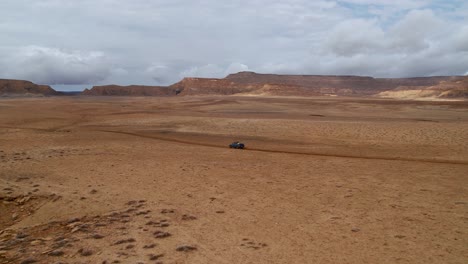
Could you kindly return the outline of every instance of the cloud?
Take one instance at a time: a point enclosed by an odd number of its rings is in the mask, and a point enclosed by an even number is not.
[[[377,26],[375,21],[371,20],[355,19],[351,19],[343,22],[335,26],[324,43],[324,48],[339,56],[350,56],[362,53],[372,52],[382,47],[383,43],[381,42],[385,35],[382,29]]]
[[[444,75],[462,75],[467,68],[468,54],[466,50],[468,45],[468,27],[464,26],[460,28],[454,27],[457,23],[452,21],[444,21],[431,10],[425,9],[421,10],[412,10],[386,28],[375,19],[349,19],[338,24],[331,30],[321,48],[325,54],[313,54],[311,57],[321,62],[318,64],[307,66],[308,70],[323,73],[369,75],[379,77],[398,77]]]
[[[192,67],[189,69],[182,71],[179,76],[183,78],[184,77],[207,77],[205,78],[214,77],[221,78],[227,76],[228,74],[235,73],[242,71],[247,71],[250,69],[247,65],[240,63],[232,63],[224,67],[214,64],[209,64],[201,66]]]
[[[451,43],[453,43],[453,47],[455,51],[464,52],[468,52],[468,26],[465,26],[461,28],[459,33],[453,36]]]
[[[0,60],[0,75],[10,78],[24,79],[43,84],[72,84],[70,85],[95,83],[105,79],[110,74],[110,65],[105,55],[101,52],[94,51],[90,52],[74,51],[66,51],[55,48],[42,47],[38,46],[29,46],[10,50],[12,52]]]
[[[171,69],[167,66],[162,64],[152,64],[145,70],[145,74],[149,76],[151,78],[158,84],[167,84],[170,80],[171,73]]]
[[[397,22],[389,32],[393,48],[402,49],[412,52],[428,48],[432,39],[443,32],[444,28],[444,24],[442,20],[436,17],[431,10],[412,10],[403,19]]]
[[[184,76],[223,77],[232,72],[247,70],[261,72],[297,74],[355,74],[386,77],[441,74],[454,75],[463,74],[468,70],[466,65],[468,44],[468,4],[461,0],[444,1],[438,0],[316,0],[250,0],[228,1],[207,0],[199,1],[179,0],[137,1],[115,0],[43,0],[39,1],[3,0],[0,4],[0,34],[2,38],[0,45],[0,77],[5,78],[20,78],[48,84],[60,83],[73,84],[103,84],[107,83],[160,85],[174,83]]]

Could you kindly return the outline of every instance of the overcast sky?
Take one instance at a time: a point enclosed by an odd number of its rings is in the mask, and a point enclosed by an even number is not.
[[[38,83],[57,86],[61,84],[79,87],[112,83],[125,85],[130,84],[164,85],[175,82],[186,76],[209,77],[223,77],[227,74],[246,70],[264,73],[364,75],[378,77],[394,77],[448,75],[463,75],[468,73],[468,0],[346,0],[340,1],[314,0],[198,0],[0,0],[0,78],[25,79]]]

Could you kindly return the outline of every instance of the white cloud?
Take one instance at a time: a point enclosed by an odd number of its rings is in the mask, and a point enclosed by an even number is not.
[[[247,65],[240,63],[232,63],[225,67],[214,64],[209,64],[201,66],[192,67],[189,69],[182,71],[179,76],[182,78],[185,77],[205,77],[207,78],[212,77],[221,78],[227,76],[228,74],[235,73],[242,71],[247,71],[250,69]]]
[[[410,52],[414,52],[419,50],[428,48],[430,44],[431,39],[440,34],[443,33],[444,27],[443,21],[436,17],[431,10],[415,10],[409,12],[403,19],[396,23],[389,33],[394,48],[406,50]]]
[[[248,71],[249,69],[250,68],[246,65],[241,63],[231,63],[224,72],[224,75],[228,75],[234,73],[245,71]]]
[[[98,82],[105,79],[109,74],[110,66],[105,55],[101,52],[94,51],[90,52],[74,51],[66,51],[54,48],[35,46],[27,46],[15,49],[10,49],[10,53],[0,59],[0,75],[10,78],[24,79],[43,84],[85,84]]]
[[[380,48],[385,44],[381,42],[385,35],[382,29],[377,26],[375,21],[371,20],[355,19],[344,21],[333,28],[327,39],[324,43],[324,49],[327,49],[340,56],[350,56],[362,53],[372,52]]]
[[[137,1],[115,0],[44,0],[38,1],[16,0],[1,0],[0,5],[0,78],[22,78],[44,83],[128,84],[132,83],[160,85],[176,82],[183,76],[222,77],[232,72],[247,70],[263,72],[298,74],[354,74],[395,77],[400,76],[442,74],[454,75],[466,73],[468,37],[467,1],[413,0],[316,0],[249,0],[229,1],[207,0],[199,1],[179,0]]]

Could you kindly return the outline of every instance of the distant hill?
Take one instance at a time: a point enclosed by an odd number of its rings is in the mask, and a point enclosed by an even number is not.
[[[153,96],[166,97],[170,96],[213,95],[275,96],[317,96],[321,95],[334,96],[376,97],[402,99],[468,99],[468,76],[448,76],[401,78],[379,78],[356,76],[310,75],[293,75],[259,74],[252,72],[240,72],[235,74],[231,74],[224,78],[185,78],[171,86],[153,86],[133,85],[127,86],[111,85],[95,86],[80,93],[87,96]],[[0,80],[0,96],[36,96],[59,95],[75,95],[71,93],[58,92],[45,85],[38,85],[28,81],[14,80]]]
[[[43,96],[58,95],[60,94],[49,86],[45,85],[38,85],[33,83],[29,81],[20,80],[16,80],[0,79],[0,96]]]
[[[416,93],[419,91],[431,90],[431,93],[426,95],[420,94],[420,96],[429,96],[439,98],[468,98],[467,94],[468,88],[468,76],[414,77],[416,78],[378,78],[355,76],[332,76],[310,75],[291,75],[259,74],[251,72],[239,72],[241,73],[232,74],[223,79],[193,78],[185,78],[181,81],[170,86],[181,91],[180,95],[214,95],[218,94],[229,95],[254,95],[277,96],[305,96],[328,95],[351,96],[369,96],[399,98],[402,91],[412,91],[408,93]],[[417,99],[416,96],[412,99]]]
[[[177,93],[177,91],[169,87],[157,86],[152,86],[132,85],[128,86],[110,85],[106,85],[102,86],[93,86],[92,89],[86,89],[81,93],[82,95],[105,96],[175,96]]]

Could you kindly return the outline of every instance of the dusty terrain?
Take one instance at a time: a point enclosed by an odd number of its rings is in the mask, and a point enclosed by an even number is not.
[[[410,102],[376,99],[222,97],[131,98],[123,97],[70,97],[15,99],[0,99],[0,263],[468,263],[468,104],[464,102]],[[228,149],[227,144],[238,139],[246,144],[247,150]]]

